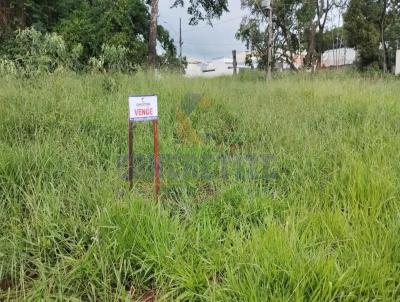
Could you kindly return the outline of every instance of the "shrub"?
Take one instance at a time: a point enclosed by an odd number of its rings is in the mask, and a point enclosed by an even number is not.
[[[72,47],[72,48],[69,55],[68,66],[70,69],[74,70],[78,70],[82,69],[83,65],[81,61],[81,58],[83,54],[83,47],[81,43],[79,43]]]
[[[15,75],[19,72],[18,71],[17,67],[13,61],[4,58],[0,58],[0,76],[4,76]]]
[[[42,34],[33,28],[29,28],[22,30],[18,30],[15,39],[15,51],[14,56],[16,61],[27,73],[38,73],[43,71],[47,71],[51,72],[61,65],[65,64],[67,62],[68,56],[65,43],[62,37],[55,33]]]
[[[8,42],[7,53],[7,63],[3,58],[1,70],[2,73],[20,73],[29,76],[35,75],[44,72],[53,72],[58,69],[63,68],[68,68],[73,70],[77,70],[82,68],[80,61],[83,52],[83,48],[81,44],[77,44],[69,48],[66,44],[62,36],[56,33],[41,33],[33,27],[15,31],[13,35]]]
[[[90,67],[92,71],[131,71],[134,69],[129,59],[129,51],[127,47],[121,46],[115,46],[111,45],[103,44],[101,49],[101,53],[99,58],[95,57],[91,57],[88,62]]]
[[[104,44],[102,47],[102,56],[105,64],[105,68],[108,70],[117,71],[129,70],[131,65],[128,58],[128,54],[129,50],[126,47],[122,46],[112,46]]]
[[[101,58],[91,57],[88,62],[89,67],[91,70],[92,71],[104,71],[104,62],[103,58]]]

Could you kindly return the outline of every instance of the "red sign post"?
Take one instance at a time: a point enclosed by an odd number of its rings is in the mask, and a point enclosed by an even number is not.
[[[153,126],[154,146],[154,173],[155,191],[157,200],[158,200],[160,188],[159,171],[159,154],[158,131],[158,116],[157,95],[144,95],[142,96],[129,96],[129,110],[128,133],[128,172],[129,188],[132,189],[133,187],[133,123],[143,121],[152,121]]]

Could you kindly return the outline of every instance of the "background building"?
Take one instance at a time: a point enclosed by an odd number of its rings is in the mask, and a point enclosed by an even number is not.
[[[357,57],[356,51],[354,49],[350,48],[336,48],[338,49],[333,49],[325,51],[322,56],[321,61],[321,67],[340,67],[348,65],[352,65],[355,64]]]
[[[185,70],[186,77],[194,77],[198,76],[211,77],[227,75],[233,75],[233,61],[232,57],[220,57],[209,60],[204,60],[193,58],[187,58],[187,66]],[[251,68],[245,64],[246,60],[247,52],[241,52],[237,54],[237,63],[238,73],[242,69],[247,69]],[[256,63],[256,59],[254,57],[252,61]]]

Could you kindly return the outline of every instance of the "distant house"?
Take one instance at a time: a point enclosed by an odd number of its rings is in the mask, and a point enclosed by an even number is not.
[[[282,57],[281,55],[282,54],[282,50],[277,50],[276,54],[278,54],[281,58],[276,60],[274,68],[279,71],[289,70],[291,69],[291,65],[286,62]],[[303,65],[303,62],[306,55],[306,52],[304,51],[301,53],[293,54],[292,57],[292,61],[293,65],[296,69],[300,69]]]
[[[211,77],[227,75],[233,75],[233,62],[231,57],[220,57],[209,60],[204,60],[193,58],[188,58],[185,73],[187,77],[197,77],[195,76]],[[321,67],[324,68],[341,67],[355,64],[357,56],[356,51],[351,48],[339,48],[325,51],[321,58]],[[242,69],[247,69],[251,67],[246,65],[246,57],[251,53],[247,52],[237,53],[237,64],[238,72]],[[303,68],[303,63],[307,53],[304,51],[301,53],[292,55],[293,66],[298,69]],[[284,59],[279,59],[275,64],[275,69],[281,71],[286,70],[290,70],[291,66]],[[253,66],[257,67],[257,58],[252,56]],[[279,54],[279,50],[275,53]]]
[[[227,75],[233,75],[233,59],[230,57],[219,57],[207,61],[193,58],[187,58],[187,66],[185,70],[185,75],[188,77],[197,77],[195,76],[211,77]],[[237,53],[237,63],[238,73],[242,69],[246,69],[251,67],[245,65],[246,53]]]
[[[330,67],[341,67],[355,64],[357,56],[356,52],[354,49],[350,48],[336,48],[338,49],[333,49],[325,51],[322,56],[321,61],[321,67],[329,68]]]
[[[187,58],[187,65],[185,71],[186,76],[192,77],[195,76],[201,76],[202,74],[202,66],[203,62],[201,60],[193,58]]]
[[[355,49],[350,48],[340,48],[336,49],[326,50],[321,57],[321,62],[320,66],[323,68],[341,67],[355,64],[357,56]],[[293,66],[298,69],[303,67],[305,57],[306,57],[307,53],[308,52],[304,51],[300,54],[294,54],[292,57]],[[288,70],[292,67],[287,62],[280,58],[275,64],[275,68],[280,71]],[[279,50],[277,52],[279,55]]]

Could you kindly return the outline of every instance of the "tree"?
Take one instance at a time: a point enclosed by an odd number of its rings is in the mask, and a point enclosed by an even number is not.
[[[311,67],[320,62],[322,53],[327,49],[323,39],[328,16],[332,10],[343,7],[347,0],[327,0],[313,1],[291,0],[276,0],[272,2],[273,10],[274,45],[275,53],[272,59],[286,62],[293,69],[297,69],[293,62],[295,57],[305,49],[308,51],[304,61],[306,67]],[[259,0],[242,0],[242,6],[250,11],[250,16],[243,19],[239,30],[236,37],[246,42],[259,58],[262,65],[266,59],[266,48],[265,37],[267,36],[264,30],[268,23],[265,13],[262,9]]]
[[[149,28],[149,14],[145,3],[140,0],[83,0],[80,6],[58,21],[52,29],[62,35],[68,43],[81,43],[84,47],[84,59],[87,60],[91,57],[99,56],[104,45],[126,47],[129,51],[129,56],[133,64],[137,64],[145,61],[147,54],[147,43],[149,36],[148,32]]]
[[[301,8],[301,2],[297,0],[287,0],[285,1],[277,1],[273,2],[274,16],[273,20],[276,24],[275,29],[275,47],[277,50],[275,54],[276,59],[285,61],[293,70],[297,70],[297,69],[293,62],[294,62],[295,56],[301,54],[303,47],[301,41],[301,37],[304,36],[304,29],[301,22],[299,12]]]
[[[267,67],[268,57],[268,53],[267,48],[268,48],[266,36],[266,29],[261,30],[261,18],[254,14],[250,17],[247,17],[243,19],[238,31],[236,34],[236,38],[246,43],[247,49],[251,50],[251,55],[255,55],[258,59],[258,68],[263,69]],[[251,58],[247,58],[246,62],[252,64]]]
[[[346,8],[347,0],[315,0],[317,1],[304,2],[299,10],[298,15],[299,20],[305,29],[305,35],[307,47],[307,53],[304,62],[305,66],[309,68],[313,66],[320,65],[321,61],[321,56],[326,49],[324,47],[323,38],[329,14],[334,10]]]
[[[50,0],[0,0],[0,22],[5,23],[0,29],[0,55],[13,52],[13,43],[16,37],[15,29],[22,29],[26,27],[33,27],[41,33],[48,33],[55,32],[61,35],[69,49],[73,49],[76,45],[81,44],[84,49],[80,58],[82,67],[92,58],[99,58],[104,55],[104,50],[111,54],[113,49],[120,50],[129,58],[129,65],[139,65],[146,61],[149,51],[150,29],[150,15],[146,0],[60,0],[56,1]],[[172,57],[176,55],[176,49],[168,32],[161,26],[156,26],[155,35],[151,39],[155,49],[158,40],[166,52],[159,59],[154,51],[154,62],[160,64],[171,64],[176,65],[176,60]]]
[[[24,27],[26,22],[25,5],[24,1],[12,0],[0,0],[0,39],[9,32],[14,30],[19,27]]]
[[[388,0],[382,0],[382,6],[379,23],[380,27],[380,36],[381,44],[383,49],[382,54],[382,62],[383,72],[387,72],[387,46],[385,40],[385,35],[386,19],[389,2]]]
[[[159,41],[161,46],[165,52],[159,56],[158,55],[157,66],[163,67],[164,66],[169,69],[176,70],[183,70],[186,64],[186,60],[181,60],[177,55],[177,51],[173,39],[170,39],[169,32],[165,30],[162,26],[158,25],[157,33],[158,37],[158,41]]]
[[[400,6],[396,7],[391,4],[391,8],[389,13],[387,17],[387,26],[384,33],[385,35],[385,40],[387,52],[387,57],[388,71],[395,66],[396,55],[396,51],[399,47],[400,33]]]
[[[240,27],[236,35],[236,37],[246,43],[248,49],[258,58],[259,64],[259,68],[266,68],[268,59],[268,37],[267,28],[270,24],[268,23],[272,20],[274,31],[274,39],[273,43],[275,50],[272,59],[272,63],[277,60],[282,60],[288,63],[292,69],[296,69],[293,63],[293,57],[300,47],[297,35],[297,21],[295,13],[295,8],[297,4],[297,0],[279,1],[277,0],[273,2],[273,8],[274,12],[273,19],[269,20],[266,15],[266,11],[262,9],[259,1],[253,0],[242,0],[242,7],[250,11],[250,14],[242,20]]]
[[[390,69],[394,62],[394,56],[397,46],[400,34],[400,21],[398,4],[396,0],[351,0],[344,19],[344,27],[348,37],[349,45],[356,48],[358,52],[359,59],[358,63],[360,68],[363,69],[373,66],[379,66],[385,72]]]
[[[82,6],[83,0],[60,0],[56,1],[52,0],[24,0],[25,3],[26,21],[27,26],[34,26],[38,30],[43,32],[47,31],[48,32],[52,31],[53,29],[61,19],[67,17],[71,11],[78,9]]]
[[[376,25],[375,13],[371,11],[374,2],[370,0],[351,0],[349,7],[344,17],[345,22],[344,27],[349,37],[349,47],[354,47],[358,50],[359,65],[363,68],[378,62],[379,56],[379,31]]]
[[[156,54],[157,34],[157,30],[158,0],[151,0],[151,17],[149,34],[148,53],[148,61],[150,68],[154,68],[156,63],[156,59],[157,53]]]
[[[190,24],[193,25],[197,25],[199,21],[203,21],[205,20],[211,24],[211,20],[214,18],[219,18],[223,13],[228,11],[228,0],[189,0],[189,5],[187,9],[188,14],[191,15]],[[174,0],[172,7],[184,6],[184,0]]]

